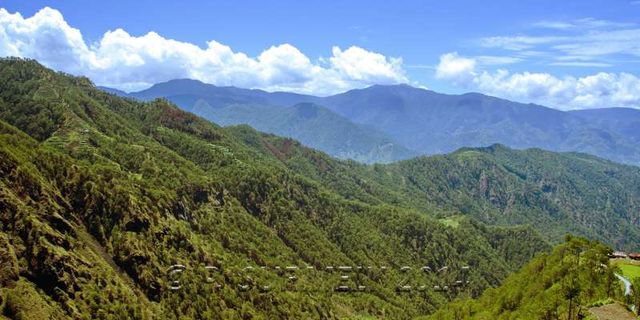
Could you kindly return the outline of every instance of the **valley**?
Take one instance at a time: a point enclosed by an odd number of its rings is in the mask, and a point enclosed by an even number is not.
[[[524,280],[545,261],[564,270],[572,270],[571,262],[557,256],[564,251],[584,255],[585,265],[575,270],[580,279],[593,279],[593,289],[579,293],[581,303],[621,293],[611,288],[611,273],[596,276],[588,265],[607,263],[610,246],[581,238],[563,238],[569,232],[602,240],[605,244],[636,250],[634,215],[640,176],[639,169],[585,155],[537,150],[516,151],[500,145],[477,149],[465,148],[446,156],[422,157],[386,165],[367,165],[335,159],[290,139],[258,132],[247,126],[224,128],[182,110],[163,99],[144,102],[112,95],[95,88],[88,79],[54,72],[31,60],[7,58],[0,61],[0,170],[2,174],[0,192],[3,287],[0,291],[2,314],[8,317],[107,318],[111,315],[135,318],[330,318],[363,317],[406,318],[447,313],[449,303],[457,299],[485,298],[508,289],[528,296],[534,288],[514,284]],[[551,271],[547,285],[563,281],[565,272]],[[615,225],[627,230],[624,239],[608,228]],[[558,314],[574,309],[556,308]]]

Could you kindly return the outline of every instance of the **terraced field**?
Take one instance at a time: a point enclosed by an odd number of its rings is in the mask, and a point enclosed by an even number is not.
[[[640,277],[640,261],[630,260],[632,259],[612,259],[612,265],[618,266],[623,276],[630,280]]]

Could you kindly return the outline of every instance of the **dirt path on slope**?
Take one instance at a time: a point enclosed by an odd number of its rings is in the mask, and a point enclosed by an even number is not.
[[[617,303],[591,308],[588,310],[599,320],[636,320],[635,316],[623,306]]]

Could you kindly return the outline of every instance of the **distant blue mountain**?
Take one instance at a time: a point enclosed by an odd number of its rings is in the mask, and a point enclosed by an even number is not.
[[[219,87],[188,79],[180,79],[158,84],[146,90],[129,94],[124,94],[110,90],[113,93],[145,100],[163,97],[173,102],[182,108],[222,125],[230,125],[247,124],[262,131],[296,139],[306,145],[343,159],[351,159],[366,163],[386,163],[409,158],[419,155],[396,142],[388,135],[371,127],[356,124],[328,109],[308,101],[314,101],[316,97],[287,93],[270,93],[260,90],[250,90],[231,87]]]
[[[640,110],[627,108],[606,108],[602,109],[596,109],[571,111],[572,114],[577,115],[594,123],[599,127],[626,137],[636,143],[640,143]]]
[[[405,85],[376,85],[327,97],[321,97],[282,92],[270,93],[266,91],[214,86],[194,80],[181,79],[157,84],[148,89],[127,95],[146,100],[163,96],[185,109],[224,125],[248,124],[260,130],[292,137],[308,145],[338,157],[355,159],[364,162],[385,162],[407,158],[417,154],[430,154],[447,153],[463,147],[481,147],[499,143],[514,148],[536,147],[554,151],[575,151],[588,153],[622,163],[640,164],[640,110],[614,108],[565,112],[533,104],[524,104],[476,93],[449,95]],[[319,112],[319,117],[311,121],[292,108],[301,102]]]
[[[124,91],[113,88],[101,86],[98,86],[96,87],[106,92],[114,94],[120,96],[125,97],[129,97],[129,93],[128,93]]]

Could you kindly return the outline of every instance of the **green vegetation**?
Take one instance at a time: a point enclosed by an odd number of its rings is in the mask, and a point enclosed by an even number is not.
[[[586,306],[597,306],[607,302],[611,303],[611,298],[622,298],[622,292],[614,273],[614,269],[608,266],[610,249],[600,243],[580,238],[568,237],[565,243],[556,247],[551,253],[538,256],[516,273],[510,276],[498,288],[488,289],[479,299],[464,299],[453,302],[427,319],[431,319],[582,319],[589,314]]]
[[[321,153],[301,146],[291,141],[270,135],[260,135],[245,127],[229,128],[239,138],[266,154],[273,154],[295,172],[319,181],[345,197],[375,204],[381,201],[402,207],[431,213],[441,218],[463,214],[493,225],[529,225],[557,243],[568,233],[600,240],[618,249],[632,251],[640,250],[640,202],[640,168],[617,164],[588,155],[572,153],[557,153],[534,149],[515,151],[500,145],[475,149],[462,149],[449,155],[416,158],[386,165],[365,166],[352,161],[338,162]]]
[[[623,276],[630,280],[637,278],[640,278],[640,266],[636,265],[624,264],[619,264],[618,267],[620,270]]]
[[[429,212],[400,207],[369,195],[365,201],[343,195],[323,185],[323,181],[289,170],[275,154],[260,152],[265,144],[240,140],[226,130],[181,110],[161,99],[143,103],[114,96],[96,89],[88,80],[55,73],[30,60],[4,59],[0,63],[0,228],[2,272],[1,313],[10,317],[49,318],[164,318],[312,318],[373,317],[404,318],[430,313],[457,295],[476,295],[499,282],[537,252],[548,250],[548,244],[528,228],[491,227],[466,218],[454,229],[441,225]],[[319,270],[310,275],[300,273],[295,288],[305,290],[242,291],[237,288],[247,281],[246,266],[312,266]],[[371,290],[361,293],[335,293],[339,275],[320,270],[331,265],[391,266],[383,278],[376,270],[366,272],[361,282]],[[407,277],[398,271],[402,265],[438,267],[447,266],[452,270],[445,279],[430,274],[424,281],[428,288],[420,293],[395,292],[395,285]],[[441,292],[431,289],[438,281],[454,281],[462,267],[469,265],[469,286],[460,290]],[[171,291],[166,269],[175,264],[185,265],[180,290]],[[211,276],[224,286],[219,288],[204,281],[205,266],[215,266],[223,271]],[[272,272],[250,281],[284,286],[282,277]]]
[[[636,239],[631,223],[633,200],[639,187],[637,170],[589,157],[546,153],[539,151],[518,152],[502,148],[466,150],[444,157],[421,158],[396,164],[367,166],[350,161],[339,161],[287,139],[261,134],[246,126],[223,128],[183,111],[164,100],[140,102],[111,95],[95,88],[89,80],[53,72],[31,60],[1,59],[0,64],[0,269],[0,314],[12,318],[139,319],[280,318],[408,318],[432,313],[455,298],[477,297],[488,288],[499,284],[538,253],[550,251],[550,245],[528,223],[556,239],[562,231],[597,232],[615,244],[611,223],[617,223],[629,241]],[[323,270],[327,266],[390,266],[389,272],[365,269],[358,281],[369,289],[364,292],[339,293],[332,291],[341,281],[337,273]],[[314,273],[299,272],[293,289],[274,266],[314,266]],[[179,291],[169,289],[174,284],[166,271],[173,265],[184,265]],[[435,285],[450,284],[463,277],[470,282],[466,286],[437,291]],[[394,287],[406,280],[413,286],[424,285],[423,291],[399,292]],[[448,273],[419,273],[421,265],[435,270],[447,265]],[[272,283],[277,289],[261,292],[259,284]],[[399,270],[403,265],[413,266],[411,278]],[[258,275],[248,276],[245,266],[254,266]],[[601,220],[587,221],[596,210]],[[272,272],[261,272],[259,266],[268,266]],[[550,167],[539,164],[541,156]]]
[[[640,315],[640,307],[639,309],[640,303],[640,277],[636,277],[631,280],[631,284],[632,288],[630,299],[631,304],[635,306],[636,308],[636,315]]]

